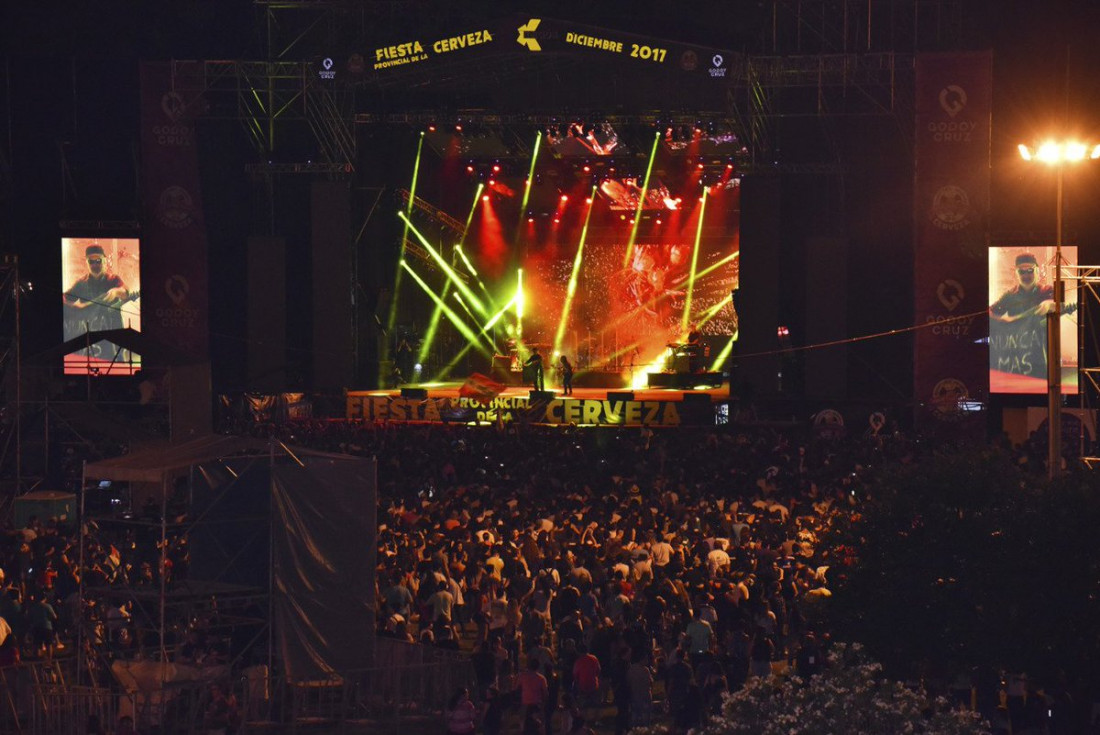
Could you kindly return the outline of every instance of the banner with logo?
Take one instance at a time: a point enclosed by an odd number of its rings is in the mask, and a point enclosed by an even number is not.
[[[468,397],[403,398],[384,394],[349,391],[347,395],[346,416],[348,420],[358,420],[397,423],[520,423],[544,425],[617,426],[635,427],[648,426],[715,425],[715,407],[708,401],[695,403],[667,401],[576,399],[544,399],[534,400],[520,396],[503,396],[486,400]]]
[[[166,62],[143,62],[140,69],[142,98],[141,139],[144,208],[143,279],[143,329],[160,340],[201,358],[208,357],[208,298],[207,241],[202,206],[194,121],[204,110],[202,97],[185,97],[174,88],[171,66]],[[187,84],[179,88],[201,89],[201,85]]]
[[[638,93],[653,95],[653,85],[710,109],[723,104],[728,80],[741,71],[739,57],[730,51],[678,43],[565,21],[526,15],[515,15],[474,25],[456,23],[452,28],[430,34],[411,32],[407,36],[390,39],[345,57],[328,56],[318,59],[316,72],[319,79],[353,81],[384,80],[395,75],[431,70],[437,74],[440,67],[465,63],[472,60],[506,56],[513,61],[517,54],[533,59],[571,54],[584,54],[590,62],[581,81],[598,89],[602,78],[606,76],[606,87],[618,95],[630,94],[636,86]],[[646,84],[624,85],[619,71],[625,66],[650,78]]]
[[[952,422],[967,418],[975,401],[985,402],[988,392],[986,340],[988,334],[986,237],[990,192],[990,123],[992,104],[992,57],[989,52],[918,55],[916,66],[916,123],[914,273],[915,316],[918,324],[914,346],[914,383],[919,421]]]

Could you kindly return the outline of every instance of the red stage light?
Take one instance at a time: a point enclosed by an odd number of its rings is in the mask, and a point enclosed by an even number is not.
[[[496,183],[494,179],[490,179],[488,182],[488,184],[490,187],[495,186]]]
[[[589,198],[586,198],[585,203],[589,205],[592,204],[593,201],[591,197],[587,197]]]
[[[435,132],[436,131],[436,127],[433,125],[429,125],[428,129],[430,133],[431,132]]]
[[[566,194],[562,194],[560,198],[562,202],[567,202],[568,200],[568,195]]]
[[[733,169],[734,167],[732,163],[728,164],[727,165],[726,169]]]
[[[488,202],[490,198],[489,195],[485,194],[487,195],[483,195],[482,199],[484,202]]]
[[[591,170],[590,166],[586,165],[583,167],[583,171],[586,173],[590,172]]]
[[[500,166],[498,165],[494,165],[492,168],[492,169],[494,173],[498,173],[500,170]]]
[[[474,168],[473,166],[467,166],[466,169],[468,173],[473,173],[475,169]]]
[[[703,163],[699,163],[698,165],[697,163],[697,169],[702,169],[704,168],[704,164]]]
[[[657,218],[656,223],[658,225],[662,224],[662,222],[659,218],[658,220]]]
[[[457,132],[461,132],[462,130],[462,126],[456,124],[455,129]]]
[[[529,224],[534,223],[534,219],[533,217],[529,217],[527,221],[528,221]]]
[[[555,217],[553,221],[554,221],[555,225],[556,224],[560,223],[560,219],[556,217]]]

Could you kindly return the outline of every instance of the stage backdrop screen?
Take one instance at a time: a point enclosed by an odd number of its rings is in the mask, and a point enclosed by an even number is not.
[[[1052,305],[1055,270],[1055,247],[994,247],[989,252],[989,343],[990,389],[992,393],[1043,394],[1047,392],[1047,314]],[[1060,320],[1062,391],[1067,394],[1078,393],[1078,365],[1077,294],[1073,281],[1065,281],[1066,293]],[[1061,247],[1064,265],[1077,265],[1077,247]]]
[[[66,342],[82,337],[89,332],[127,328],[140,331],[141,323],[140,302],[140,241],[135,238],[109,238],[76,237],[62,239],[61,246],[62,279],[63,337]],[[141,356],[105,340],[100,340],[71,351],[64,358],[64,372],[68,374],[131,375],[141,367]]]

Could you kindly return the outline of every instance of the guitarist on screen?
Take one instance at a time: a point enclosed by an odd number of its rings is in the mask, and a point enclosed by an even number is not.
[[[108,271],[103,247],[93,243],[85,248],[85,257],[89,272],[76,281],[63,295],[65,341],[70,340],[87,332],[123,328],[122,306],[137,296],[130,293],[121,277]]]
[[[1006,291],[989,307],[990,319],[990,369],[1021,375],[1040,377],[1046,376],[1047,343],[1045,319],[1055,308],[1053,285],[1040,283],[1037,259],[1032,253],[1022,253],[1015,257],[1015,273],[1017,285]],[[1063,305],[1063,313],[1071,313],[1076,310],[1076,304]]]

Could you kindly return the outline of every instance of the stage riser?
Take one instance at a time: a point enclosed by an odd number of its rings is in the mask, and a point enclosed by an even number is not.
[[[720,386],[723,381],[722,373],[648,373],[647,378],[647,385],[651,388],[676,388],[689,389],[695,386]]]
[[[574,387],[616,389],[627,387],[630,381],[630,372],[592,371],[594,372],[576,372],[573,382]],[[521,372],[495,369],[491,378],[506,385],[524,385]],[[544,380],[547,389],[561,389],[560,379],[554,371],[545,371]]]

